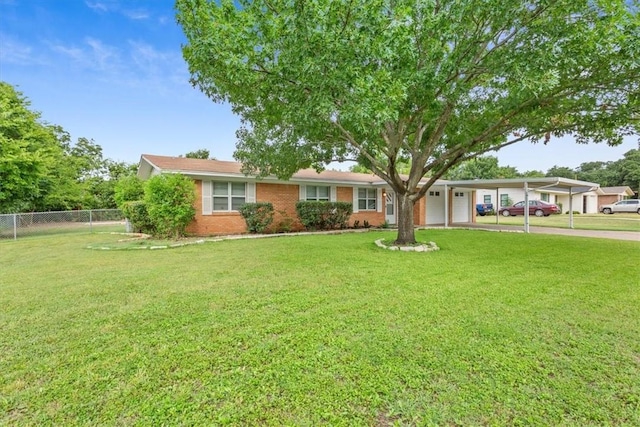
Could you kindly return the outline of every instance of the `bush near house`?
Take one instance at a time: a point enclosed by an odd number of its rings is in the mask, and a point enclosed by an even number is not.
[[[194,182],[189,178],[180,174],[165,174],[154,176],[145,183],[145,194],[144,199],[150,219],[154,225],[155,229],[154,235],[161,237],[167,237],[178,238],[184,236],[186,227],[195,217],[194,203],[196,198]]]
[[[140,200],[132,201],[123,202],[120,208],[123,212],[124,215],[129,221],[133,227],[133,231],[139,233],[154,234],[155,228],[153,223],[150,218],[144,201]]]
[[[308,230],[328,230],[338,228],[346,228],[348,220],[353,211],[352,204],[347,202],[308,201],[299,201],[296,205],[296,211],[303,226]]]
[[[240,207],[239,211],[245,220],[249,233],[263,233],[270,226],[273,221],[274,215],[274,209],[272,203],[266,202],[261,202],[257,203],[246,203]]]

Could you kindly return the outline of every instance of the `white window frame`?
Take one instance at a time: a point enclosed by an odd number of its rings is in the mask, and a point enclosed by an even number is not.
[[[329,186],[314,185],[310,186],[311,185],[306,185],[305,187],[304,200],[309,201],[331,201],[331,187]],[[318,191],[321,187],[327,190],[327,197],[321,197],[318,195]],[[309,190],[314,188],[315,192],[315,196],[309,196]]]
[[[242,204],[246,204],[246,200],[247,188],[246,183],[242,182],[224,181],[213,181],[211,186],[212,206],[212,212],[228,212],[237,211],[237,209],[233,209],[234,201],[238,199],[242,199]],[[215,190],[216,184],[227,184],[227,193],[223,195],[221,194],[215,194]],[[239,185],[244,185],[244,193],[242,196],[233,194],[233,187]],[[216,209],[216,199],[226,199],[226,209]]]
[[[256,186],[254,182],[250,182],[218,180],[212,181],[202,181],[202,215],[211,215],[212,213],[239,212],[233,209],[233,199],[243,198],[245,203],[252,203],[256,201]],[[216,197],[227,197],[227,209],[225,210],[219,209],[213,210],[215,196]],[[227,188],[227,195],[214,195],[214,183],[226,183],[228,187]],[[236,195],[232,195],[232,184],[244,184],[245,187],[244,196]]]
[[[370,188],[360,187],[356,189],[358,196],[357,194],[358,207],[358,211],[378,211],[378,192],[376,188]],[[364,200],[366,208],[360,208],[360,202]],[[360,197],[360,192],[361,190],[365,191],[365,198]],[[369,207],[369,202],[374,201],[374,207],[372,208]]]

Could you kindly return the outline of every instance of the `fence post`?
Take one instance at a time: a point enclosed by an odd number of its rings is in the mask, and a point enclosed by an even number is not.
[[[13,216],[13,222],[14,228],[13,226],[14,236],[14,240],[17,240],[17,214],[14,213]]]
[[[90,233],[92,233],[92,210],[89,210],[89,219],[90,229]]]

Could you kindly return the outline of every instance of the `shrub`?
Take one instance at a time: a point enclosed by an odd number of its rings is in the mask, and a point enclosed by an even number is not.
[[[286,211],[282,210],[278,211],[279,216],[280,215],[281,219],[278,223],[275,230],[278,233],[287,233],[291,231],[294,222],[294,218],[290,217]]]
[[[133,175],[134,176],[125,176],[117,181],[114,187],[114,199],[118,208],[123,210],[124,203],[134,201],[139,201],[143,199],[144,195],[144,186],[142,181],[137,176]]]
[[[195,187],[192,180],[182,174],[164,174],[155,176],[146,182],[144,200],[151,220],[155,229],[155,236],[177,238],[184,236],[186,227],[195,217],[195,209],[193,205],[195,200]]]
[[[133,231],[141,233],[154,234],[154,227],[149,215],[144,201],[139,200],[137,201],[128,201],[123,203],[121,209],[124,215],[133,226]]]
[[[249,233],[263,233],[273,221],[274,213],[274,209],[272,204],[267,202],[261,202],[259,203],[246,203],[239,208],[239,211],[245,220]]]
[[[344,202],[308,201],[301,201],[296,204],[296,211],[301,223],[306,229],[313,230],[325,230],[337,228],[346,228],[348,220],[352,212],[352,203]]]

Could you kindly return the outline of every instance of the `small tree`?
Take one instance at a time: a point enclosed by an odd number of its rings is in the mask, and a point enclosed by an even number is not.
[[[273,221],[274,213],[274,209],[272,204],[267,202],[262,202],[260,203],[246,203],[240,207],[239,211],[245,220],[249,233],[263,233]]]
[[[141,201],[144,197],[144,184],[137,176],[133,175],[121,177],[116,183],[114,190],[114,199],[118,208],[123,210],[124,203],[134,201]]]
[[[178,238],[184,236],[187,225],[195,218],[195,209],[193,205],[195,200],[195,187],[192,180],[180,174],[165,174],[152,177],[145,185],[144,200],[151,220],[155,227],[157,236]]]

